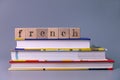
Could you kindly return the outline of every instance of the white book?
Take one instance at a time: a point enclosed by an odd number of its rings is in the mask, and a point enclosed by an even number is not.
[[[46,51],[32,50],[12,50],[11,53],[11,59],[14,60],[55,60],[53,61],[58,60],[89,60],[87,59],[92,60],[101,60],[105,59],[104,60],[106,59],[105,54],[106,56],[106,52],[105,50],[99,51]]]
[[[17,43],[16,48],[89,48],[90,46],[90,39],[88,38],[81,38],[77,39],[32,39],[18,40],[15,42]]]
[[[38,69],[43,70],[78,70],[82,69],[91,70],[103,70],[101,69],[106,70],[111,70],[113,69],[113,65],[114,61],[112,60],[108,60],[109,59],[105,60],[97,60],[99,61],[95,60],[89,60],[75,61],[10,61],[11,67],[10,66],[9,70],[33,70],[31,69],[36,70],[40,70]]]

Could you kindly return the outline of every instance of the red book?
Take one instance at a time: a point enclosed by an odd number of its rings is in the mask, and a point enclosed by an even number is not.
[[[41,70],[112,70],[113,68],[113,66],[114,60],[110,59],[105,59],[107,60],[81,60],[77,61],[79,60],[75,61],[70,60],[54,61],[48,61],[44,60],[46,61],[34,60],[18,60],[12,61],[14,60],[9,61],[11,65],[12,66],[8,69],[11,70],[38,70],[36,69]]]

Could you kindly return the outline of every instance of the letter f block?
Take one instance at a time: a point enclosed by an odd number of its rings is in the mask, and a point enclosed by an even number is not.
[[[25,39],[25,30],[27,29],[23,28],[15,28],[15,40],[24,39]]]

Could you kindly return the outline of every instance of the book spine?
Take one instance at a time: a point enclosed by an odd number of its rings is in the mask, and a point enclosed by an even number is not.
[[[20,40],[92,40],[89,38],[59,38],[57,39],[51,38],[52,39],[48,38],[50,39],[46,38],[40,38],[42,39],[38,38],[39,39],[35,38],[30,39],[32,38],[16,38],[14,39],[19,41]]]
[[[73,68],[75,67],[67,68],[40,68],[42,67],[34,68],[30,68],[26,67],[28,68],[10,68],[7,70],[16,70],[20,71],[18,70],[22,71],[20,70],[27,71],[25,70],[32,71],[66,71],[75,70],[73,71],[78,70],[113,70],[113,68]]]
[[[10,60],[9,63],[80,63],[84,62],[82,63],[87,62],[106,62],[113,63],[115,61],[113,60],[66,60],[54,61],[40,60]]]
[[[84,52],[89,51],[87,52],[94,51],[106,51],[108,49],[102,48],[15,48],[16,52],[18,50],[19,51],[21,50],[25,51],[23,50],[28,51],[75,51]]]

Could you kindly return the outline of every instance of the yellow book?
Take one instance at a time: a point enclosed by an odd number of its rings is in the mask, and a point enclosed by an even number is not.
[[[23,38],[15,38],[15,40],[26,40]]]
[[[82,52],[91,51],[106,51],[108,49],[102,48],[27,48],[19,49],[21,48],[16,48],[16,50],[33,50],[46,51],[78,51]]]
[[[89,70],[89,68],[78,68],[72,67],[68,68],[70,67],[66,68],[62,67],[61,68],[53,67],[54,68],[50,67],[52,68],[47,68],[35,67],[27,68],[29,67],[25,68],[26,67],[22,68],[10,68],[7,70],[16,70],[20,71],[18,70],[23,71],[64,71],[68,70],[66,71],[71,70]]]

